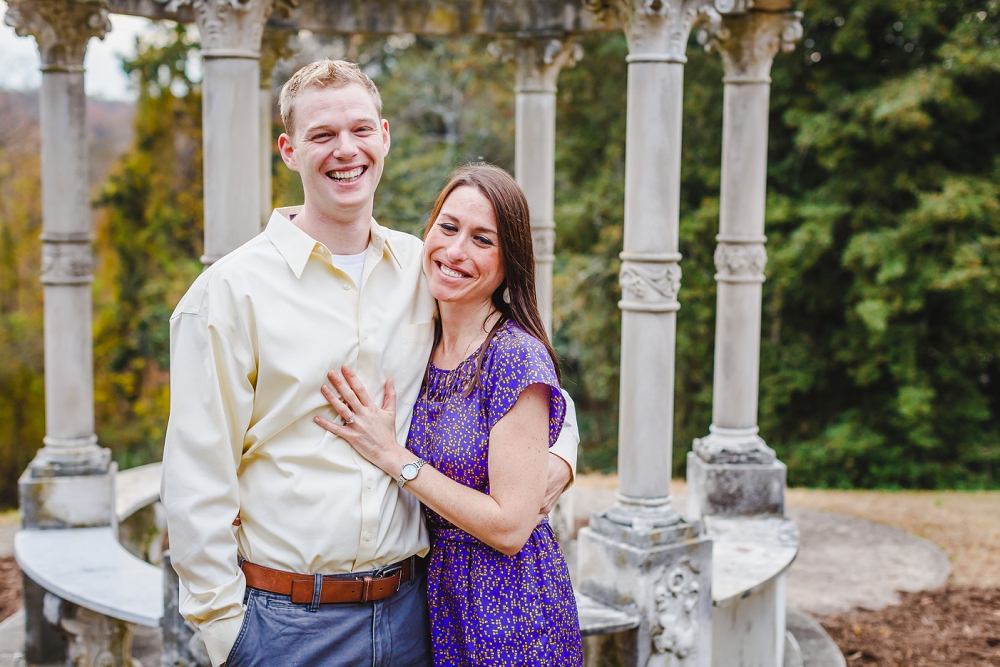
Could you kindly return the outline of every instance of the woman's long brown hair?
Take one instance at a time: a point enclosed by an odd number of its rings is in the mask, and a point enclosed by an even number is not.
[[[535,265],[531,234],[529,208],[524,194],[513,178],[503,169],[487,163],[472,163],[457,169],[437,197],[424,233],[425,238],[435,223],[447,198],[459,187],[474,187],[491,203],[497,225],[500,253],[505,279],[491,296],[492,305],[501,315],[489,332],[480,350],[485,351],[501,326],[508,320],[512,320],[546,347],[560,382],[561,374],[556,355],[543,325],[537,304],[535,280]],[[474,375],[467,391],[479,385],[484,354],[478,354]],[[442,338],[442,325],[439,317],[435,322],[435,337],[431,358]],[[509,304],[503,298],[504,290],[509,290]]]

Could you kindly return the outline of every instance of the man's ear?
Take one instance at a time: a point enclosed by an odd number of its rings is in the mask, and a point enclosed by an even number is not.
[[[293,143],[291,137],[286,133],[282,133],[278,139],[278,144],[279,152],[284,162],[288,168],[294,171],[298,171],[294,151]]]
[[[384,147],[384,155],[388,154],[391,142],[390,138],[389,125],[388,121],[384,117],[381,121],[381,126],[382,136]]]

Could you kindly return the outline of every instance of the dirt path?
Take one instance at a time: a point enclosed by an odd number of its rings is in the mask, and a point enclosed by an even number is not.
[[[951,582],[956,585],[989,588],[1000,588],[1000,492],[926,491],[922,492],[840,491],[805,489],[789,489],[785,500],[789,506],[834,512],[892,526],[934,542],[945,551],[952,563]]]

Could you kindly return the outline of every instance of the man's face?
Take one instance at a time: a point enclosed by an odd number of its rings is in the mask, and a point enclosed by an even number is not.
[[[299,93],[295,101],[293,137],[283,134],[279,140],[279,148],[283,159],[289,168],[300,173],[306,201],[324,215],[336,218],[351,217],[372,205],[375,191],[381,177],[390,142],[388,122],[380,118],[369,92],[362,85],[353,83],[339,88],[309,87]]]

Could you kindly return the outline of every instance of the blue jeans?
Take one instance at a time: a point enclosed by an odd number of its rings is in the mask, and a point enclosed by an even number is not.
[[[425,575],[423,567],[416,567],[417,571],[392,597],[378,602],[323,604],[312,612],[307,604],[292,603],[290,597],[247,587],[245,599],[246,615],[241,629],[225,667],[273,667],[277,665],[292,667],[425,667],[432,664]],[[345,576],[353,578],[371,573],[357,573]]]

